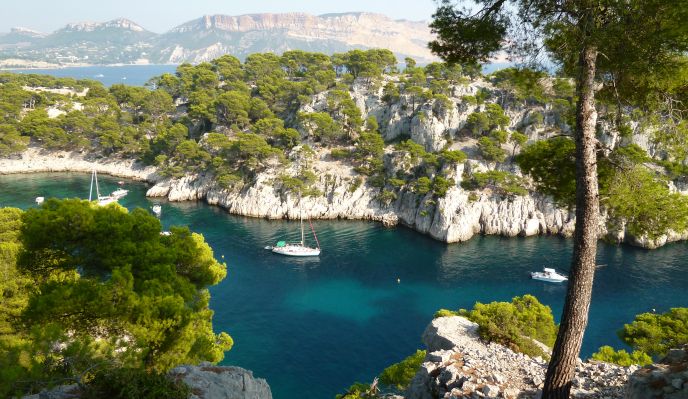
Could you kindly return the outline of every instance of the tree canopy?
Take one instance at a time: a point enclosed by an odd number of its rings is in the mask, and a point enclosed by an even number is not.
[[[1,210],[4,237],[16,237],[0,247],[7,280],[3,297],[0,337],[3,393],[32,390],[59,378],[85,378],[89,371],[115,367],[129,367],[155,372],[163,372],[181,363],[218,362],[232,345],[232,339],[225,333],[215,334],[212,328],[212,312],[208,307],[209,298],[208,287],[221,281],[226,276],[226,266],[215,261],[212,251],[201,236],[183,227],[172,227],[169,235],[162,235],[160,222],[148,212],[139,208],[131,212],[117,205],[98,207],[87,201],[48,199],[42,207],[24,212],[8,209]],[[30,387],[13,384],[19,379],[30,381]]]

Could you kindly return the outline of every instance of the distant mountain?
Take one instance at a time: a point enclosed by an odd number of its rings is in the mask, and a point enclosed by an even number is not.
[[[297,49],[328,53],[341,52],[356,48],[388,48],[400,58],[411,56],[421,63],[435,60],[426,45],[433,38],[426,23],[390,19],[384,15],[367,13],[329,14],[318,16],[301,13],[286,13],[282,14],[256,14],[237,16],[217,15],[205,16],[180,25],[163,34],[156,34],[127,19],[118,19],[101,23],[93,22],[72,23],[48,35],[18,27],[6,35],[0,35],[0,60],[13,59],[49,62],[59,64],[83,63],[90,64],[134,63],[163,63],[200,62],[209,60],[225,54],[232,54],[242,59],[251,53],[262,52],[281,53],[288,50]]]

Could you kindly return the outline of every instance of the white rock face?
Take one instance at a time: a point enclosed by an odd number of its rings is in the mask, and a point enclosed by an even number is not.
[[[545,234],[572,236],[575,225],[575,215],[567,210],[559,208],[548,198],[535,194],[507,199],[482,192],[474,202],[469,199],[468,192],[458,186],[462,171],[487,168],[479,162],[470,160],[450,173],[457,181],[457,185],[449,188],[445,197],[433,199],[431,195],[419,195],[409,191],[400,191],[396,200],[388,204],[378,201],[379,190],[366,186],[364,182],[354,189],[352,168],[338,162],[321,160],[314,164],[319,181],[315,185],[324,195],[302,198],[303,216],[315,219],[353,219],[379,221],[389,227],[401,223],[438,240],[449,243],[467,241],[477,234],[513,236],[529,236]],[[89,159],[78,153],[58,152],[43,152],[31,147],[19,157],[11,159],[0,159],[0,174],[73,171],[90,173],[94,169],[100,173],[154,183],[146,194],[151,197],[166,197],[171,201],[206,200],[209,204],[221,206],[233,214],[274,219],[299,219],[299,203],[296,195],[283,193],[273,184],[280,171],[270,170],[260,175],[252,186],[236,191],[222,189],[210,175],[193,175],[178,179],[170,179],[159,176],[154,167],[146,167],[129,160]],[[625,234],[623,227],[615,236],[618,241],[648,248],[656,248],[670,242],[688,239],[688,232],[678,233],[672,232],[653,240],[643,237],[638,238]],[[603,220],[600,227],[600,237],[608,233]]]
[[[160,178],[155,167],[147,167],[130,160],[111,160],[104,158],[89,158],[80,153],[68,152],[49,152],[34,148],[29,148],[17,158],[0,158],[0,174],[47,172],[90,172],[95,170],[99,173],[138,180],[152,182],[156,181]]]

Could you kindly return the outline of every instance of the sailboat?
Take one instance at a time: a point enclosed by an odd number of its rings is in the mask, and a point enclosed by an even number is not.
[[[288,256],[303,257],[319,256],[321,251],[318,240],[310,220],[309,223],[314,238],[316,242],[317,248],[309,247],[305,245],[305,238],[303,214],[301,206],[301,194],[299,191],[299,205],[300,217],[301,239],[300,243],[288,243],[285,241],[278,241],[274,247],[271,246],[272,252],[279,254]]]
[[[95,181],[96,192],[96,196],[98,205],[103,206],[107,205],[114,202],[117,202],[117,198],[112,196],[101,196],[100,194],[96,170],[93,170],[89,194],[89,201],[92,201],[93,187]]]

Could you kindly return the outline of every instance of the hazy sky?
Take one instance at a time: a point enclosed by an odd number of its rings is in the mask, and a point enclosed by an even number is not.
[[[304,12],[315,14],[360,11],[383,13],[395,19],[429,20],[436,7],[434,0],[19,0],[0,0],[2,11],[0,15],[0,32],[7,32],[12,27],[21,26],[45,32],[52,32],[70,22],[89,21],[104,21],[120,17],[128,18],[154,32],[161,33],[175,26],[206,14],[220,14],[235,15],[251,13],[284,12]]]

